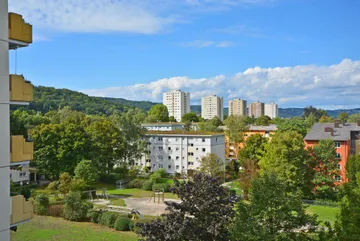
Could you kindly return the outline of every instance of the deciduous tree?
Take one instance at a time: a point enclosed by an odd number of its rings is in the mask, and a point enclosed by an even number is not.
[[[225,133],[228,137],[230,141],[231,144],[232,142],[235,149],[238,156],[239,150],[239,144],[243,142],[244,140],[244,134],[248,129],[247,123],[246,121],[246,117],[233,115],[228,118],[227,118],[225,122],[226,128]]]
[[[182,116],[182,120],[180,121],[185,122],[199,122],[199,118],[196,114],[195,112],[191,112],[187,113]]]
[[[267,139],[259,134],[255,134],[250,136],[246,139],[246,140],[243,147],[240,152],[238,156],[240,163],[244,163],[247,160],[253,160],[257,162],[263,157],[265,150],[265,146],[267,142]]]
[[[281,132],[294,131],[300,134],[301,134],[304,138],[311,126],[307,125],[310,123],[305,122],[304,119],[295,117],[284,121],[278,125],[278,129],[277,132]]]
[[[152,106],[148,113],[148,121],[151,122],[168,122],[169,120],[169,114],[168,110],[166,106],[162,104],[157,104],[153,106]]]
[[[205,173],[211,176],[212,177],[217,177],[221,176],[221,174],[225,172],[224,168],[225,164],[223,160],[214,153],[208,153],[207,155],[201,158],[200,165],[200,171]]]
[[[76,167],[74,171],[76,180],[77,179],[83,179],[87,185],[95,182],[98,177],[98,171],[90,160],[84,160],[80,162],[79,162]]]

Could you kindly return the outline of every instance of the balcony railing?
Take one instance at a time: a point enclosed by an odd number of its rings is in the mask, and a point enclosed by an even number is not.
[[[9,79],[10,93],[10,101],[16,101],[29,102],[33,101],[33,85],[28,81],[26,81],[22,75],[10,75]]]
[[[33,143],[31,142],[26,142],[23,136],[11,136],[10,146],[11,158],[11,164],[15,164],[19,162],[29,161],[33,159]]]
[[[30,220],[33,216],[33,201],[26,201],[24,197],[21,195],[11,196],[11,209],[10,222],[11,226],[14,226],[23,222]]]
[[[32,25],[26,23],[21,15],[14,13],[9,13],[8,15],[9,29],[9,40],[13,40],[23,42],[27,44],[29,44],[33,42],[32,35]]]

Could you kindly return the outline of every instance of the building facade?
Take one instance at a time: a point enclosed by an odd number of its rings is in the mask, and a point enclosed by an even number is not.
[[[257,101],[258,102],[254,102],[250,104],[249,104],[248,108],[249,116],[252,117],[252,116],[256,118],[261,117],[259,116],[264,116],[265,112],[265,108],[264,103]]]
[[[277,116],[278,118],[278,105],[275,103],[266,103],[264,109],[265,107],[265,115],[270,117],[272,119],[276,118]]]
[[[158,123],[144,123],[140,125],[148,131],[178,131],[185,130],[188,128],[193,131],[198,131],[199,129],[197,123],[190,123],[189,126],[185,126],[188,124],[182,123],[173,123],[162,122]]]
[[[164,168],[169,173],[187,173],[188,170],[197,170],[200,166],[201,158],[209,153],[214,153],[218,156],[225,162],[225,138],[224,134],[212,134],[204,133],[204,134],[193,132],[176,133],[162,132],[149,132],[145,135],[145,139],[148,144],[148,153],[134,164],[142,168],[146,166],[153,172],[160,168]]]
[[[11,169],[22,169],[22,166],[28,164],[32,157],[33,149],[33,145],[25,140],[23,136],[10,136],[10,105],[25,105],[32,101],[33,86],[20,75],[9,75],[9,50],[12,50],[27,46],[32,43],[32,26],[26,23],[20,14],[8,13],[8,0],[0,0],[0,144],[0,215],[0,241],[6,241],[10,240],[10,229],[20,224],[29,220],[33,214],[33,208],[32,201],[26,201],[22,195],[18,195],[10,193],[10,181]]]
[[[209,95],[211,96],[204,97],[202,98],[201,105],[201,117],[204,119],[209,120],[216,116],[219,117],[222,122],[224,118],[223,113],[224,106],[223,103],[223,97],[219,97],[215,95]]]
[[[180,122],[183,115],[190,112],[190,93],[188,92],[183,92],[180,90],[174,90],[169,92],[163,93],[163,103],[167,108],[169,113],[169,117],[172,116],[176,119],[177,122]]]
[[[239,99],[235,99],[233,100],[229,100],[228,103],[228,112],[229,116],[234,115],[242,116],[246,116],[248,115],[247,110],[247,101],[245,100]]]
[[[346,181],[346,172],[345,168],[347,160],[350,155],[360,154],[360,120],[355,123],[346,123],[340,124],[339,122],[331,123],[315,123],[307,134],[304,139],[306,148],[314,146],[318,144],[320,140],[325,140],[330,139],[334,141],[336,147],[336,151],[339,161],[338,167],[339,171],[339,175],[334,176],[335,183],[340,183]]]

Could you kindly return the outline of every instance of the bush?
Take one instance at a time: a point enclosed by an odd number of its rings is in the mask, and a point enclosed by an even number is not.
[[[180,179],[182,175],[180,175],[182,174],[177,172],[174,174],[174,178],[179,179]]]
[[[81,199],[81,193],[79,192],[70,192],[64,199],[64,204],[65,202],[64,209],[64,218],[71,221],[83,221],[87,219],[87,215],[89,210],[93,207],[92,203],[89,202]]]
[[[110,228],[113,228],[114,226],[115,221],[118,215],[118,214],[110,212],[106,212],[102,213],[99,223],[99,224],[104,225]]]
[[[336,207],[340,206],[340,203],[335,201],[323,199],[317,199],[314,201],[314,205],[327,206],[332,207]]]
[[[136,226],[136,223],[132,220],[130,220],[129,227],[130,231],[134,231]]]
[[[48,214],[49,216],[58,217],[63,217],[64,207],[64,205],[50,205],[48,208]]]
[[[48,213],[49,202],[49,198],[47,196],[43,194],[40,194],[35,197],[35,213],[39,215],[47,215]]]
[[[131,220],[126,216],[122,216],[118,215],[116,219],[114,224],[114,228],[118,231],[128,231],[130,230],[130,226]]]
[[[170,185],[166,183],[155,183],[154,185],[153,183],[152,190],[157,190],[155,189],[162,190],[165,192],[170,192]]]
[[[142,187],[146,180],[142,179],[134,179],[128,183],[127,186],[129,188],[142,188]]]
[[[26,201],[31,197],[31,191],[29,187],[27,186],[22,186],[20,189],[20,194],[23,195]]]
[[[93,210],[92,210],[90,211],[89,211],[87,216],[91,222],[95,223],[99,223],[102,215],[102,212]]]
[[[152,180],[147,180],[143,183],[142,188],[143,189],[148,191],[152,190],[152,187],[154,183]]]

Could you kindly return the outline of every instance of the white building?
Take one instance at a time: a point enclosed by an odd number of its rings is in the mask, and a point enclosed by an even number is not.
[[[229,116],[234,115],[243,116],[247,116],[247,101],[245,100],[239,99],[235,99],[233,100],[229,100],[228,103],[228,108]]]
[[[223,97],[219,97],[215,95],[209,95],[211,96],[204,97],[202,98],[201,107],[201,115],[203,119],[209,120],[216,116],[219,117],[222,122],[224,118],[223,113],[223,106],[224,108],[223,101]]]
[[[169,117],[172,116],[178,121],[176,122],[180,122],[183,115],[190,112],[190,93],[188,92],[183,92],[180,90],[174,90],[169,92],[163,93],[163,104],[168,108],[169,116]]]
[[[158,123],[144,123],[140,125],[148,131],[178,131],[185,130],[186,128],[186,124],[184,123],[170,123],[162,122]],[[191,123],[189,127],[190,129],[194,131],[198,131],[199,128],[197,124],[195,123]]]
[[[265,110],[264,103],[258,101],[256,102],[252,102],[252,103],[248,105],[248,110],[249,116],[253,116],[253,117],[257,118],[261,116],[265,116],[264,115]]]
[[[30,182],[30,174],[29,165],[25,165],[20,168],[22,169],[11,169],[10,172],[10,177],[13,182],[14,183],[29,184]]]
[[[275,103],[266,103],[265,106],[265,115],[269,116],[272,119],[278,117],[278,105]]]
[[[151,171],[154,171],[160,168],[164,168],[169,173],[187,173],[187,170],[195,170],[199,168],[201,158],[209,153],[214,153],[220,157],[225,163],[225,138],[224,134],[202,134],[189,132],[182,134],[167,133],[166,132],[159,134],[151,134],[149,133],[145,135],[146,140],[148,143],[148,154],[145,155],[138,161],[134,164],[142,167],[142,168],[146,166],[151,167]]]

